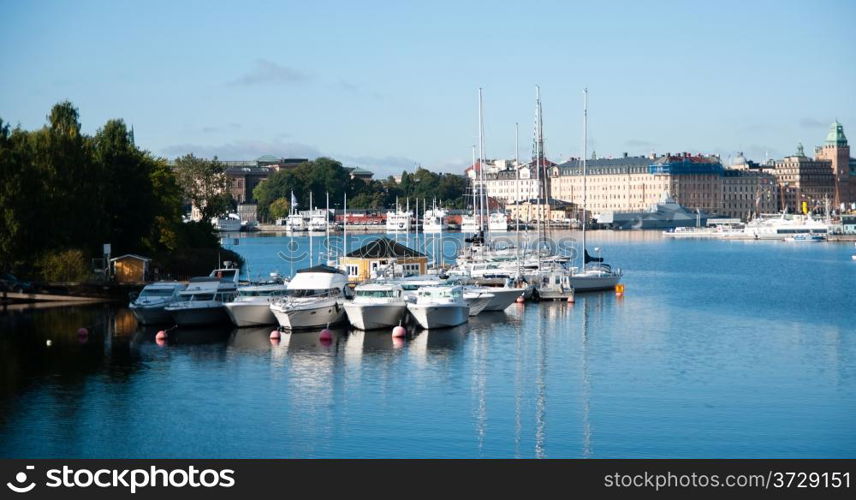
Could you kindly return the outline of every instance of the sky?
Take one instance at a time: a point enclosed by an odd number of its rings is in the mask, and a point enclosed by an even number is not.
[[[0,119],[27,129],[41,128],[52,105],[68,98],[78,108],[85,133],[95,133],[108,119],[121,118],[134,127],[137,146],[169,159],[189,153],[226,160],[252,160],[264,154],[287,157],[331,156],[349,166],[362,166],[382,177],[417,167],[461,173],[471,160],[472,147],[478,140],[478,87],[483,89],[486,158],[498,158],[531,157],[536,85],[541,87],[546,155],[554,162],[581,155],[583,148],[583,88],[589,88],[589,151],[603,157],[684,151],[721,154],[724,161],[741,151],[751,159],[779,158],[795,151],[801,141],[808,152],[821,143],[835,118],[856,141],[856,2],[851,0],[789,1],[509,2],[501,1],[361,2],[305,1],[32,1],[0,0]]]

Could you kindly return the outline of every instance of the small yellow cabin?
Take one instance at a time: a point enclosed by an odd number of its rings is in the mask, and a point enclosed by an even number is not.
[[[113,270],[113,275],[117,283],[145,283],[148,276],[149,266],[151,259],[133,254],[128,254],[110,259]]]
[[[349,282],[359,282],[379,277],[383,274],[402,276],[425,274],[427,269],[428,256],[385,237],[381,237],[368,243],[362,247],[349,253],[340,259],[340,266],[347,271]]]

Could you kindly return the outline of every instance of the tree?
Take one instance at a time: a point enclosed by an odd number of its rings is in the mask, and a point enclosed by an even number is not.
[[[213,217],[223,214],[230,206],[230,196],[228,192],[228,181],[225,174],[225,166],[215,158],[210,160],[195,157],[193,154],[188,154],[175,160],[175,174],[179,185],[192,204],[200,211],[203,221],[208,221]]]
[[[268,214],[271,219],[278,219],[283,218],[287,216],[290,208],[290,204],[287,199],[282,197],[275,200],[269,205],[268,210]]]

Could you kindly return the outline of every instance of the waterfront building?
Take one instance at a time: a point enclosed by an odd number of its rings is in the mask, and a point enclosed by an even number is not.
[[[485,160],[484,186],[488,197],[494,200],[501,205],[537,198],[544,195],[539,192],[537,179],[536,164],[534,160],[527,163],[520,163],[514,160]],[[478,162],[465,169],[465,174],[474,181],[476,186],[481,187],[481,180],[478,176],[480,168]],[[544,168],[552,168],[556,164],[543,157],[540,164]],[[541,180],[549,187],[549,178]]]
[[[835,187],[836,183],[831,161],[824,159],[813,159],[805,155],[802,144],[798,144],[796,153],[774,162],[772,168],[767,168],[768,172],[775,176],[780,193],[780,209],[793,213],[802,212],[803,202],[809,210],[823,210],[826,202],[833,203],[835,199]]]
[[[347,254],[340,259],[340,266],[347,272],[349,282],[359,282],[376,277],[386,271],[397,276],[425,274],[427,270],[428,256],[386,237],[381,237]]]
[[[816,148],[814,157],[818,160],[830,161],[834,183],[833,190],[833,203],[836,208],[855,209],[856,197],[856,159],[850,157],[850,149],[841,123],[835,120],[831,125],[823,145]]]
[[[535,223],[540,220],[561,223],[571,220],[581,220],[581,207],[575,204],[556,199],[530,198],[530,199],[509,203],[505,205],[506,211],[511,220],[518,220],[524,223]]]

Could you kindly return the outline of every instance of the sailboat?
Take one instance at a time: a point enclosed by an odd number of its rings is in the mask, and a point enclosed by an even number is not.
[[[587,89],[584,89],[584,133],[582,163],[583,189],[583,213],[582,236],[582,253],[581,257],[582,263],[581,267],[573,269],[570,277],[573,288],[579,292],[613,289],[620,280],[623,274],[620,269],[612,269],[609,265],[604,263],[604,259],[599,256],[593,257],[587,252],[586,237],[587,216],[585,216],[587,206],[586,175],[587,139]]]

